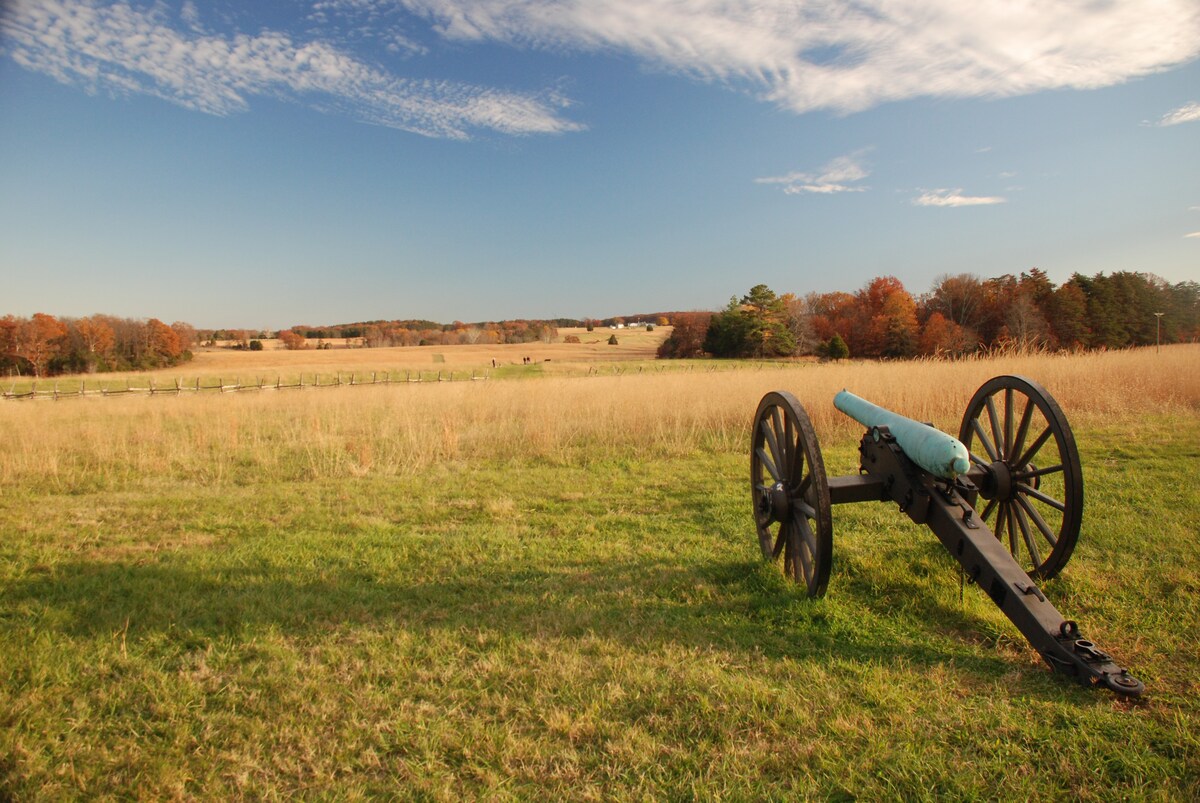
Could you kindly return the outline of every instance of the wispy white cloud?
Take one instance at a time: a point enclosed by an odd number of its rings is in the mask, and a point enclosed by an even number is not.
[[[1200,55],[1200,5],[1194,0],[1155,0],[1152,12],[1143,0],[1056,0],[1048,3],[1029,0],[792,0],[392,0],[429,20],[440,35],[460,41],[493,41],[546,50],[622,51],[671,71],[740,86],[780,106],[801,113],[820,108],[852,113],[884,102],[920,97],[1000,97],[1061,88],[1088,89],[1113,85],[1185,63]]]
[[[1190,102],[1164,115],[1157,123],[1158,126],[1171,126],[1183,123],[1192,122],[1200,120],[1200,103],[1194,102]]]
[[[1200,231],[1197,231],[1184,235],[1185,238],[1200,238]]]
[[[103,6],[80,0],[18,0],[0,19],[8,53],[18,64],[91,91],[149,94],[204,113],[223,115],[246,110],[252,97],[264,95],[300,100],[344,110],[362,120],[435,137],[465,138],[482,129],[509,134],[558,133],[582,128],[560,115],[568,102],[553,92],[522,94],[448,81],[408,80],[372,66],[322,41],[296,41],[286,33],[266,30],[254,35],[240,33],[227,37],[202,32],[196,5],[185,2],[179,18],[186,31],[177,29],[160,4],[145,9],[124,3]]]
[[[860,192],[867,188],[856,183],[868,177],[870,173],[862,163],[866,150],[836,158],[815,172],[791,172],[780,176],[757,178],[755,183],[781,185],[785,193],[790,194],[812,193],[817,194],[833,194],[845,192]]]
[[[225,114],[245,109],[256,95],[285,97],[345,109],[365,119],[434,136],[465,137],[478,130],[524,133],[573,131],[583,127],[565,118],[566,100],[554,92],[520,92],[458,82],[405,79],[360,56],[357,45],[371,44],[380,54],[423,56],[438,37],[459,42],[492,42],[558,53],[622,53],[661,69],[734,87],[798,114],[819,109],[847,113],[914,97],[1004,97],[1051,89],[1104,87],[1174,67],[1200,57],[1200,4],[1193,0],[1155,0],[1152,14],[1143,0],[972,0],[535,0],[310,0],[301,15],[313,29],[304,34],[262,28],[220,35],[204,30],[205,5],[183,0],[175,13],[161,0],[9,0],[0,19],[5,51],[20,64],[94,91],[147,93],[208,113]],[[1195,103],[1167,114],[1159,124],[1170,125],[1197,118]],[[235,16],[245,24],[258,4],[241,5]]]
[[[962,189],[937,189],[924,192],[912,200],[913,205],[936,207],[953,207],[991,205],[1006,203],[1006,199],[998,196],[971,196],[963,195]]]

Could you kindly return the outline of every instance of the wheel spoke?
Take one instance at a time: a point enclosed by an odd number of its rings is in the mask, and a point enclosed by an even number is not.
[[[1031,471],[1023,472],[1014,472],[1012,477],[1019,482],[1022,482],[1056,473],[1064,472],[1065,468],[1063,464],[1061,464]]]
[[[1038,490],[1024,483],[1018,483],[1017,487],[1019,493],[1032,497],[1064,513],[1066,512],[1066,504],[1042,493]]]
[[[1016,468],[1027,466],[1037,454],[1041,448],[1053,434],[1052,429],[1048,426],[1030,446],[1020,459],[1009,464]]]
[[[981,467],[987,467],[990,463],[977,456],[975,453],[969,453],[970,460],[975,464]]]
[[[783,557],[784,555],[783,567],[786,574],[794,578],[795,574],[796,556],[796,540],[793,535],[790,523],[786,521],[781,524],[780,533],[780,538],[783,544]]]
[[[813,532],[810,523],[810,519],[816,518],[816,511],[809,508],[809,512],[805,512],[802,516],[798,510],[794,518],[796,527],[802,537],[810,552],[815,555],[818,548],[815,534]]]
[[[1032,399],[1027,397],[1025,407],[1012,447],[1013,454],[1020,454],[1024,447],[1024,444],[1032,418],[1032,415],[1035,405]]]
[[[985,402],[994,443],[997,447],[998,459],[1003,459],[1005,455],[1003,450],[1006,444],[1001,440],[1002,433],[1001,431],[993,396],[988,396]]]
[[[978,418],[974,418],[971,423],[972,428],[978,436],[984,449],[994,463],[1001,458],[996,449],[986,435]]]
[[[1008,509],[1009,505],[1006,503],[1001,503],[999,507],[994,534],[997,540],[1003,543],[1003,537],[1008,515]]]
[[[1006,506],[1007,520],[1006,526],[1009,538],[1010,552],[1014,558],[1018,556],[1019,552],[1016,529],[1014,525],[1014,506],[1010,504]]]
[[[814,519],[818,516],[815,508],[800,499],[794,499],[792,502],[794,513],[807,519]]]
[[[1057,545],[1057,537],[1049,526],[1033,506],[1022,496],[1018,495],[1016,500],[1030,518],[1041,533],[1052,547]]]
[[[1004,451],[1006,455],[1016,451],[1013,445],[1013,404],[1014,400],[1013,395],[1013,388],[1005,388],[1005,398],[1004,429],[1003,433],[1004,441]]]
[[[780,407],[772,407],[771,412],[772,425],[775,445],[778,450],[776,454],[778,458],[776,465],[782,475],[786,477],[790,459],[789,449],[793,447],[785,433],[785,428],[780,416]],[[786,414],[783,419],[786,420]]]
[[[801,540],[799,528],[793,523],[792,531],[795,536],[789,541],[794,543],[794,549],[803,573],[803,578],[806,585],[810,583],[813,576],[813,566],[812,557],[810,557],[806,548],[807,544]],[[815,557],[815,551],[811,554]]]
[[[787,529],[782,523],[773,548],[772,554],[773,558],[778,558],[785,545]]]
[[[988,503],[980,515],[980,518],[986,521],[998,503],[998,500],[993,498]]]
[[[756,449],[756,454],[758,455],[760,462],[775,481],[777,483],[783,483],[778,470],[764,449],[761,446]]]
[[[781,460],[781,448],[775,433],[767,420],[764,419],[761,424],[761,429],[765,438],[765,442],[770,451],[771,463],[776,470],[771,472],[777,482],[781,481],[779,467],[783,464]]]
[[[793,421],[789,415],[784,417],[784,439],[786,455],[786,462],[785,469],[789,478],[798,478],[802,471],[802,465],[796,465],[802,462],[803,453]]]
[[[1042,565],[1042,560],[1038,549],[1030,531],[1029,524],[1024,512],[1018,505],[1015,509],[1015,513],[1024,541],[1029,552],[1033,567],[1036,569]]]

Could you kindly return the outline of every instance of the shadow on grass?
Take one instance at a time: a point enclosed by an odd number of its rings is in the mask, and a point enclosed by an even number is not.
[[[59,632],[75,639],[106,635],[133,639],[164,634],[185,649],[216,639],[250,638],[264,629],[276,629],[294,638],[320,638],[342,627],[402,628],[417,632],[439,629],[465,634],[488,631],[529,638],[606,638],[650,650],[670,642],[693,648],[751,652],[771,658],[932,667],[948,663],[992,679],[1014,669],[1002,656],[979,655],[968,643],[946,633],[960,627],[963,611],[932,606],[927,618],[893,610],[887,596],[875,599],[851,589],[844,599],[805,600],[772,566],[756,562],[704,562],[690,558],[673,565],[661,560],[563,561],[535,569],[526,563],[484,560],[473,566],[455,565],[409,580],[361,566],[337,565],[336,560],[302,569],[264,561],[248,566],[244,556],[207,566],[190,565],[185,556],[153,563],[73,562],[12,583],[0,593],[0,628]]]

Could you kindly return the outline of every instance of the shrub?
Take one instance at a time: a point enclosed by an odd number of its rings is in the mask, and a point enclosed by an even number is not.
[[[672,334],[659,346],[658,354],[659,358],[689,358],[702,356],[704,352],[703,345],[712,315],[708,312],[689,312],[677,314]]]
[[[847,345],[840,335],[835,333],[830,340],[825,346],[824,353],[827,358],[836,361],[849,357],[849,349]]]

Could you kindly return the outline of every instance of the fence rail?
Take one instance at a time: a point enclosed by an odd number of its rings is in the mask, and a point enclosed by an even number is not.
[[[283,383],[279,376],[273,384],[259,377],[252,384],[244,384],[237,377],[231,385],[218,378],[216,384],[205,384],[199,377],[192,384],[176,379],[170,384],[160,385],[150,378],[147,387],[134,386],[127,379],[124,388],[101,385],[88,389],[85,380],[80,380],[77,388],[65,382],[54,380],[52,388],[39,387],[42,383],[34,382],[28,390],[18,392],[14,383],[8,391],[0,391],[0,398],[7,400],[57,400],[86,397],[111,397],[140,394],[149,396],[164,395],[176,396],[193,393],[230,393],[277,390],[302,390],[431,382],[480,381],[490,379],[490,371],[479,373],[473,369],[470,373],[405,371],[402,377],[399,372],[372,372],[369,378],[351,373],[346,380],[341,373],[330,376],[323,383],[321,374],[314,374],[311,382],[306,382],[303,373],[296,382]]]

